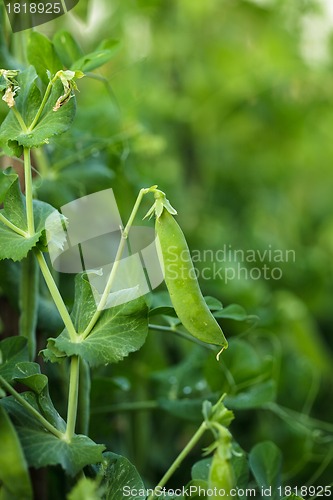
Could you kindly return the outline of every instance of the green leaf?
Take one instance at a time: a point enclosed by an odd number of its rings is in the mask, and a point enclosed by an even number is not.
[[[0,351],[1,355],[0,360],[0,375],[8,382],[12,382],[17,363],[23,361],[28,361],[28,357],[27,340],[22,337],[10,337],[0,341]]]
[[[2,223],[0,221],[0,237],[1,241],[0,252],[0,259],[11,259],[14,261],[19,261],[26,257],[29,251],[36,246],[39,241],[44,234],[45,219],[55,210],[52,206],[38,200],[34,200],[33,203],[34,208],[35,232],[33,236],[26,238],[16,233]],[[25,211],[19,203],[10,205],[8,204],[9,208],[2,211],[4,215],[10,214],[9,220],[14,223],[13,219],[21,224],[19,227],[24,230],[26,230],[26,224],[25,219],[22,215]]]
[[[15,233],[1,223],[0,224],[0,237],[1,241],[0,254],[0,259],[11,259],[14,261],[19,261],[26,257],[29,251],[36,245],[38,241],[40,236],[36,234],[30,238],[25,238]]]
[[[255,378],[264,373],[265,362],[253,346],[244,340],[238,339],[231,339],[230,341],[228,350],[223,354],[223,361],[233,378],[236,384],[243,384],[248,383],[253,378]]]
[[[153,307],[149,312],[149,316],[151,317],[159,315],[163,315],[177,318],[177,315],[172,305],[160,305],[162,306]],[[204,297],[204,298],[210,310],[214,311],[222,309],[222,305],[221,302],[214,298],[209,296]]]
[[[45,84],[48,84],[49,78],[47,71],[49,71],[52,76],[59,70],[64,69],[52,42],[44,35],[36,31],[32,31],[30,34],[27,47],[27,55],[29,63],[34,66],[38,75]]]
[[[210,467],[212,462],[212,457],[210,457],[201,460],[197,462],[192,466],[191,475],[192,479],[195,480],[208,480]]]
[[[0,440],[1,444],[0,459],[0,483],[3,489],[0,488],[0,497],[4,499],[17,498],[24,500],[33,499],[32,490],[26,461],[16,431],[4,409],[0,405]]]
[[[55,346],[55,340],[57,339],[49,338],[47,344],[47,348],[40,351],[40,353],[43,357],[44,360],[53,363],[58,363],[62,361],[67,358],[67,355],[62,351]]]
[[[113,51],[113,53],[117,52],[120,47],[120,41],[116,39],[112,38],[107,38],[109,39],[103,39],[100,43],[97,48],[97,50],[108,50]]]
[[[12,184],[17,180],[18,176],[15,172],[10,166],[9,168],[8,168],[4,170],[0,170],[0,203],[4,203],[3,202],[8,191]]]
[[[13,379],[25,385],[32,390],[38,394],[42,392],[48,383],[48,378],[40,373],[40,368],[39,364],[32,362],[20,362],[17,363],[13,373]]]
[[[217,299],[213,297],[209,296],[205,296],[204,298],[208,306],[211,311],[217,311],[222,310],[223,306],[221,302]]]
[[[102,453],[105,448],[103,445],[98,445],[86,436],[80,435],[75,435],[69,443],[59,439],[51,434],[47,433],[42,430],[36,430],[25,428],[20,428],[18,432],[30,466],[37,468],[44,467],[50,465],[56,465],[60,464],[67,473],[73,476],[77,474],[81,469],[87,465],[93,464],[101,461],[102,457]]]
[[[73,476],[78,473],[81,469],[87,465],[101,462],[102,458],[103,445],[98,445],[86,436],[80,435],[74,435],[70,443],[61,439],[46,431],[36,418],[32,417],[22,405],[16,402],[14,398],[10,396],[1,400],[0,404],[11,414],[27,459],[29,466],[37,468],[60,464],[67,473]],[[40,411],[40,408],[33,393],[22,393],[22,395],[30,404]]]
[[[57,339],[51,339],[50,347],[66,353],[67,356],[78,355],[88,362],[90,366],[103,365],[121,360],[131,352],[138,350],[144,343],[148,331],[147,306],[145,300],[141,297],[134,300],[112,308],[104,310],[93,329],[87,338],[78,342],[71,342],[67,330],[63,331]],[[77,332],[82,333],[89,323],[96,310],[96,304],[86,274],[79,274],[76,279],[75,286],[75,298],[73,310],[71,315]],[[43,352],[45,356],[49,358],[49,352]]]
[[[163,306],[159,307],[156,307],[150,310],[149,313],[149,317],[157,316],[160,315],[164,315],[173,317],[177,317],[176,313],[173,307]]]
[[[18,138],[18,142],[24,146],[30,147],[37,147],[48,142],[51,137],[61,134],[69,128],[74,118],[76,109],[76,100],[74,94],[73,97],[56,111],[52,110],[58,99],[63,93],[63,86],[60,80],[57,80],[54,84],[49,98],[40,119],[32,132]]]
[[[252,320],[258,317],[256,317],[252,315],[248,315],[243,307],[237,304],[231,304],[213,314],[215,315],[214,316],[218,318],[222,318],[231,319],[237,321],[241,321]]]
[[[61,82],[58,79],[53,86],[52,91],[40,120],[32,132],[33,137],[26,141],[26,144],[21,143],[30,147],[38,146],[47,142],[49,138],[63,133],[68,130],[74,118],[76,109],[76,99],[73,94],[72,98],[62,106],[57,111],[53,111],[53,108],[59,98],[63,93],[63,87]]]
[[[224,395],[222,398],[220,397],[217,403],[213,405],[211,401],[207,399],[203,402],[202,408],[202,412],[205,420],[209,428],[213,428],[215,423],[218,423],[220,427],[229,427],[231,423],[234,419],[234,415],[233,412],[226,408],[223,402],[225,398]]]
[[[52,110],[58,99],[63,93],[63,85],[58,78],[53,85],[50,94],[37,125],[31,130],[26,131],[22,129],[12,110],[7,115],[0,128],[0,145],[9,156],[15,155],[15,149],[10,141],[16,141],[19,145],[31,148],[40,146],[48,142],[51,137],[58,135],[66,131],[70,126],[75,116],[76,102],[74,96],[56,111]],[[32,66],[18,75],[17,79],[21,88],[16,99],[16,108],[21,114],[26,125],[29,126],[32,122],[38,111],[42,100],[41,94],[35,82],[37,75]]]
[[[28,388],[35,392],[35,396],[29,396],[33,399],[33,403],[47,420],[58,429],[62,432],[65,432],[66,426],[64,421],[55,409],[49,394],[48,385],[48,377],[40,373],[40,367],[37,363],[31,362],[22,362],[17,364],[13,373],[13,378],[14,380],[23,384]]]
[[[35,232],[39,235],[39,239],[43,240],[41,244],[46,245],[45,224],[46,220],[55,210],[55,208],[49,204],[39,200],[33,200],[33,207],[35,227]]]
[[[264,496],[267,498],[278,498],[278,492],[277,488],[281,485],[281,478],[282,456],[281,452],[277,446],[271,441],[265,441],[254,446],[249,455],[249,465],[257,483],[260,488],[271,488],[271,495]]]
[[[101,500],[101,494],[99,486],[99,481],[94,480],[86,477],[82,477],[76,484],[69,494],[67,496],[67,500]]]
[[[29,125],[32,121],[38,110],[42,100],[41,94],[35,82],[37,78],[37,75],[34,68],[31,66],[24,71],[20,73],[17,77],[18,84],[20,89],[16,98],[15,99],[15,107],[22,117],[22,118],[26,125]],[[0,145],[4,150],[7,155],[12,156],[16,154],[17,150],[17,144],[24,145],[20,140],[21,135],[24,143],[24,138],[26,138],[27,134],[22,128],[12,110],[11,109],[2,123],[0,129]]]
[[[118,49],[119,47],[119,42],[116,40],[111,40],[111,39],[102,43],[100,49],[85,55],[78,60],[72,65],[71,70],[80,70],[84,72],[89,72],[97,68],[102,66],[110,60]]]
[[[25,199],[21,192],[19,181],[19,178],[17,174],[12,174],[9,170],[7,176],[8,174],[11,184],[7,191],[3,201],[4,209],[0,212],[15,225],[21,229],[25,231],[27,230],[27,222],[25,206]]]
[[[70,33],[64,30],[60,30],[56,32],[53,38],[54,47],[59,58],[65,67],[69,68],[73,65],[75,61],[79,60],[84,55],[81,49],[76,41]]]
[[[119,500],[119,498],[127,498],[130,500],[142,500],[145,496],[145,490],[143,482],[135,467],[131,464],[127,458],[110,452],[103,453],[103,460],[101,464],[96,467],[99,476],[102,477],[102,484],[106,489],[105,496],[106,500]]]
[[[1,222],[0,223],[0,234],[1,240],[0,255],[0,259],[11,259],[15,261],[21,260],[26,257],[28,253],[37,243],[43,234],[46,219],[55,209],[50,205],[35,199],[33,202],[35,229],[35,234],[28,238],[26,238],[16,233]],[[11,223],[15,225],[23,231],[27,231],[27,220],[25,204],[25,199],[21,192],[17,174],[14,174],[11,169],[7,169],[0,178],[2,182],[4,197],[4,208],[1,212]],[[27,277],[31,280],[31,274]]]
[[[236,410],[240,409],[241,410],[259,408],[263,407],[267,403],[275,401],[276,397],[276,386],[275,381],[269,379],[268,381],[251,386],[247,391],[241,392],[235,395],[228,395],[225,400],[226,406]]]
[[[209,490],[209,486],[208,481],[200,479],[193,479],[186,485],[185,490],[186,492],[183,497],[173,493],[173,490],[170,490],[170,493],[165,497],[171,500],[177,500],[179,499],[184,500],[188,498],[200,500],[209,500],[209,498],[215,498],[212,495],[208,496],[202,493]]]

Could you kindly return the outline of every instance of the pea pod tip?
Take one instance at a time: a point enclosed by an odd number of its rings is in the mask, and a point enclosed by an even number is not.
[[[220,356],[224,350],[228,347],[228,344],[224,345],[216,355],[216,360],[219,361],[220,357]]]

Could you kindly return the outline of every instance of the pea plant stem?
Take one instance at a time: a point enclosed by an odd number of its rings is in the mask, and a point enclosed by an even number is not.
[[[36,255],[37,259],[44,278],[52,297],[62,319],[72,342],[77,342],[78,336],[71,318],[69,313],[64,303],[58,288],[48,267],[42,252],[38,251],[37,250]]]
[[[19,331],[20,335],[26,338],[28,343],[29,360],[32,361],[36,358],[36,348],[37,342],[36,338],[37,320],[37,316],[39,297],[38,293],[39,287],[39,267],[35,256],[33,252],[29,252],[26,258],[21,261],[21,267],[19,291],[19,304],[20,308]]]
[[[76,424],[78,403],[79,385],[79,365],[80,365],[78,356],[72,356],[71,359],[70,370],[69,393],[68,399],[67,420],[67,424],[65,436],[66,441],[70,442],[75,432],[75,428]]]
[[[27,224],[28,232],[29,236],[33,236],[35,232],[34,222],[33,209],[32,182],[31,160],[30,153],[30,149],[26,147],[24,149],[24,166],[25,186],[26,204],[27,220]]]
[[[157,495],[158,491],[165,486],[165,485],[189,453],[199,441],[207,429],[206,422],[203,422],[195,433],[191,439],[178,456],[155,488],[153,492],[146,500],[153,500]]]
[[[102,312],[106,305],[117,271],[119,267],[121,258],[125,247],[129,232],[134,220],[142,200],[143,196],[154,189],[154,187],[150,188],[142,188],[140,191],[127,223],[121,234],[121,238],[116,255],[115,260],[108,279],[107,283],[100,300],[97,308],[89,323],[84,331],[80,336],[81,340],[83,340],[89,335],[99,318]]]
[[[78,403],[79,383],[79,360],[78,356],[72,356],[70,363],[70,376],[68,402],[67,417],[67,425],[64,439],[70,442],[74,434],[76,424]],[[36,254],[39,265],[54,302],[61,316],[72,342],[77,342],[78,336],[69,313],[64,303],[58,288],[55,283],[51,273],[41,252],[37,252]]]
[[[51,92],[52,88],[53,85],[57,78],[57,76],[54,76],[52,80],[49,82],[44,95],[43,99],[37,112],[32,122],[28,128],[29,133],[30,132],[34,129],[38,122],[44,109]]]
[[[43,427],[55,436],[60,439],[64,439],[64,434],[56,428],[49,422],[27,401],[1,376],[0,377],[0,385],[18,401],[24,408],[40,422]]]
[[[24,133],[28,132],[27,126],[26,125],[23,119],[21,114],[20,113],[17,109],[16,106],[14,106],[10,109],[12,109],[15,116],[21,128]]]
[[[90,369],[88,364],[84,359],[80,359],[79,377],[78,412],[78,419],[77,426],[79,429],[79,433],[82,434],[88,435],[89,431],[90,411],[90,400],[91,382],[91,378]]]

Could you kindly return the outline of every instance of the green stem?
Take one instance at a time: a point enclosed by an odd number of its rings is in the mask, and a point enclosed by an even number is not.
[[[30,237],[35,233],[33,211],[33,206],[32,183],[32,175],[31,166],[30,149],[25,147],[24,150],[24,165],[25,187],[26,204],[27,220],[28,233]]]
[[[169,326],[153,324],[149,324],[149,329],[155,330],[158,331],[163,331],[170,332],[184,339],[197,344],[209,350],[216,350],[216,347],[210,344],[207,344],[186,333]]]
[[[80,364],[78,356],[72,356],[71,359],[70,372],[69,393],[68,400],[67,421],[67,425],[66,429],[65,438],[68,442],[70,442],[75,433],[76,420],[77,416],[78,401],[79,385],[79,366]]]
[[[28,233],[22,230],[18,227],[12,223],[4,216],[0,212],[0,221],[12,230],[21,236],[27,238],[29,237]]]
[[[0,375],[0,385],[2,385],[4,389],[14,397],[26,410],[37,419],[38,419],[42,426],[51,433],[55,436],[60,439],[64,439],[64,434],[57,429],[49,422],[29,403]]]
[[[39,269],[34,252],[29,252],[26,258],[21,261],[21,271],[19,293],[19,304],[20,308],[19,329],[20,335],[26,338],[28,343],[29,360],[32,361],[36,358],[36,336],[37,320],[39,292]]]
[[[88,435],[89,431],[90,409],[91,378],[90,369],[88,363],[84,360],[80,358],[80,366],[79,389],[78,418],[78,428],[80,434]]]
[[[153,500],[157,495],[158,491],[163,488],[170,478],[175,472],[177,468],[178,468],[189,453],[198,442],[201,438],[207,429],[207,426],[205,422],[203,422],[198,429],[191,439],[175,460],[163,477],[155,488],[153,492],[146,500]]]
[[[80,339],[83,340],[88,336],[98,320],[100,316],[106,305],[117,271],[119,267],[121,258],[124,250],[129,231],[132,225],[142,200],[143,196],[156,187],[151,188],[146,188],[141,189],[138,196],[130,216],[126,225],[122,233],[120,242],[118,248],[114,263],[109,276],[106,286],[104,290],[97,308],[89,323],[84,331],[80,336]]]
[[[64,303],[58,288],[48,267],[43,255],[41,251],[37,251],[36,256],[40,267],[46,283],[56,306],[67,330],[69,335],[72,342],[77,342],[78,336],[71,318],[69,313]]]
[[[24,133],[27,133],[28,131],[27,127],[20,113],[17,109],[16,106],[14,106],[11,108],[21,128]]]
[[[31,132],[37,124],[44,109],[51,92],[52,88],[53,85],[57,78],[56,74],[50,82],[49,82],[44,95],[43,99],[37,112],[34,119],[33,120],[28,129],[28,132]]]

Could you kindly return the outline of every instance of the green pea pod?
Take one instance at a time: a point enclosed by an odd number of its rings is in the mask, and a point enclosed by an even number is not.
[[[188,246],[183,233],[177,222],[167,209],[163,209],[161,214],[157,217],[155,226],[159,242],[159,256],[164,272],[164,276],[171,300],[178,317],[189,333],[198,339],[204,342],[221,346],[224,350],[228,344],[220,327],[208,307],[202,295],[198,282]]]
[[[236,485],[235,473],[231,462],[232,452],[232,437],[229,431],[223,426],[219,425],[214,427],[219,433],[218,440],[213,444],[215,450],[209,472],[208,481],[209,488],[216,489],[219,493],[216,498],[232,496],[231,491]]]
[[[236,486],[235,477],[234,471],[229,458],[227,458],[221,454],[219,449],[217,449],[214,454],[210,468],[208,482],[208,487],[214,490],[214,488],[221,493],[222,490],[224,490],[223,496],[227,497],[230,496],[230,491]],[[221,498],[221,495],[216,497],[217,498]]]

